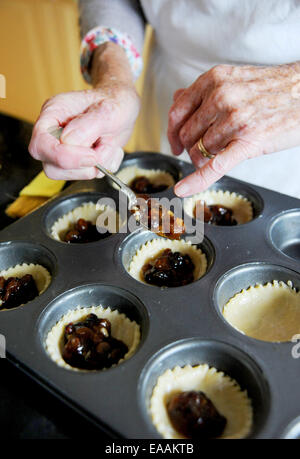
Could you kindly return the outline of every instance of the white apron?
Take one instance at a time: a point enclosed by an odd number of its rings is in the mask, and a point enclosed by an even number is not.
[[[201,74],[215,65],[223,63],[241,65],[245,64],[268,65],[283,64],[300,60],[300,0],[141,0],[142,5],[148,21],[155,30],[155,44],[147,73],[141,113],[142,131],[145,142],[151,146],[156,135],[155,130],[159,119],[161,136],[161,151],[170,155],[170,147],[166,137],[168,117],[168,111],[172,103],[173,93],[179,88],[188,86]],[[300,198],[300,146],[289,150],[249,160],[234,168],[228,175],[258,185]],[[180,158],[188,159],[186,151]]]

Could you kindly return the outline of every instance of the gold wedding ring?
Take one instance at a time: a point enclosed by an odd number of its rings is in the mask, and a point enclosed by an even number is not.
[[[203,156],[203,157],[211,159],[214,158],[215,155],[211,154],[205,147],[203,143],[203,139],[201,137],[197,144],[199,150]]]

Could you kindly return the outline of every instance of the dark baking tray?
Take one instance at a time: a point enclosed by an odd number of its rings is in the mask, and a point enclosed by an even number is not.
[[[183,287],[163,289],[140,283],[127,274],[126,267],[130,254],[144,241],[156,235],[139,230],[131,234],[116,234],[98,242],[81,245],[70,245],[53,240],[49,234],[50,225],[61,215],[84,202],[104,196],[114,197],[117,204],[118,194],[106,178],[87,182],[75,182],[57,198],[0,232],[0,270],[24,262],[41,263],[52,273],[52,281],[46,292],[23,307],[0,313],[0,333],[6,337],[7,357],[45,387],[114,437],[139,438],[160,438],[149,417],[148,406],[150,395],[157,378],[166,369],[178,365],[207,363],[236,379],[242,388],[247,390],[253,404],[254,412],[253,429],[248,437],[261,438],[300,437],[299,361],[291,356],[293,343],[266,343],[243,335],[231,327],[222,317],[221,308],[233,294],[254,283],[276,280],[292,281],[296,288],[300,289],[300,200],[236,180],[224,176],[214,187],[240,192],[252,201],[255,218],[247,224],[231,227],[216,227],[205,224],[205,237],[202,247],[208,258],[209,271],[198,281]],[[142,341],[134,356],[116,367],[103,372],[81,373],[58,367],[45,352],[44,341],[49,330],[67,310],[78,305],[89,306],[102,303],[116,308],[141,325]],[[176,180],[194,171],[193,165],[160,154],[138,152],[126,156],[122,166],[137,164],[143,167],[170,171]],[[157,195],[174,197],[172,189]]]

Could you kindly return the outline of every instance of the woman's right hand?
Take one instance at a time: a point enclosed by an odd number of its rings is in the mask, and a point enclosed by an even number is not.
[[[93,165],[99,163],[113,172],[117,171],[123,158],[123,152],[122,148],[128,141],[139,111],[140,101],[133,83],[119,83],[113,79],[94,89],[83,91],[64,93],[55,96],[45,102],[42,108],[41,113],[34,127],[29,148],[30,154],[36,159],[42,161],[46,175],[52,179],[75,180],[90,179],[103,176]],[[47,130],[60,127],[64,127],[60,140],[57,139]]]

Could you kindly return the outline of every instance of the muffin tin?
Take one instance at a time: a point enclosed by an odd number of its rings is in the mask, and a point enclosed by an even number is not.
[[[276,280],[293,281],[295,288],[300,289],[300,201],[296,199],[236,180],[225,177],[214,186],[223,190],[236,191],[252,201],[255,218],[249,223],[233,227],[217,227],[205,224],[205,239],[200,246],[207,256],[208,270],[202,278],[187,286],[165,289],[140,283],[131,277],[126,269],[133,253],[141,244],[155,236],[139,228],[132,234],[118,233],[96,242],[76,245],[63,243],[51,238],[50,229],[55,220],[73,208],[89,201],[97,202],[100,197],[113,197],[118,211],[118,193],[106,178],[87,182],[75,182],[58,197],[0,232],[0,270],[22,263],[39,263],[48,269],[52,277],[51,284],[43,294],[25,305],[16,309],[0,312],[0,333],[6,337],[7,357],[45,387],[115,438],[160,438],[149,417],[148,409],[150,397],[158,376],[168,368],[205,363],[216,368],[236,380],[243,390],[247,390],[253,404],[254,418],[250,438],[300,438],[300,402],[299,391],[300,361],[292,357],[292,349],[295,343],[271,343],[259,341],[241,334],[230,326],[221,314],[222,306],[236,293],[252,284]],[[136,352],[131,358],[108,370],[97,372],[74,372],[57,366],[45,351],[44,343],[48,332],[64,313],[73,308],[101,304],[124,313],[139,324],[141,329],[141,342]],[[145,167],[170,171],[176,179],[183,177],[194,171],[193,165],[160,154],[138,152],[126,156],[122,167],[136,164]],[[174,197],[173,191],[169,189],[154,196]]]

